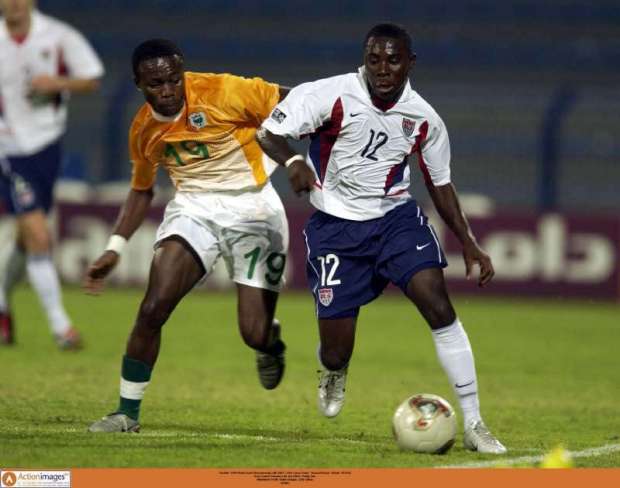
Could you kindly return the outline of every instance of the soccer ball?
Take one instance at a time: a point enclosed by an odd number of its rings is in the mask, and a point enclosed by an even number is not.
[[[456,415],[450,404],[444,399],[436,395],[424,393],[411,396],[398,406],[392,419],[393,433],[397,443],[401,449],[424,453],[442,454],[448,451],[454,443],[457,428],[456,421]]]

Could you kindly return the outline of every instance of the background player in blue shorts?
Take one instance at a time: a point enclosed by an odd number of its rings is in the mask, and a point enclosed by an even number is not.
[[[23,275],[24,269],[45,310],[53,336],[61,349],[78,349],[82,340],[63,306],[59,279],[51,256],[52,236],[47,224],[47,215],[52,205],[54,185],[59,174],[62,160],[61,142],[66,126],[68,97],[71,93],[95,91],[99,86],[99,80],[104,71],[102,63],[86,39],[74,28],[33,8],[33,0],[0,0],[0,8],[3,18],[0,23],[0,197],[9,213],[15,216],[17,223],[17,240],[9,258],[5,271],[0,277],[0,345],[14,343],[13,324],[9,305],[11,290]]]
[[[319,408],[328,418],[337,415],[343,406],[347,369],[352,354],[359,308],[377,297],[390,282],[395,283],[416,306],[431,328],[439,359],[456,393],[464,416],[466,448],[487,453],[503,454],[507,450],[488,430],[481,418],[474,360],[468,337],[449,299],[442,270],[447,264],[434,230],[409,192],[410,180],[408,156],[416,154],[431,197],[440,215],[461,242],[468,278],[476,264],[480,266],[479,285],[485,286],[495,274],[490,258],[478,245],[459,203],[455,188],[450,179],[450,145],[445,125],[433,108],[410,86],[408,75],[415,63],[410,36],[403,27],[393,24],[378,24],[369,31],[364,41],[364,64],[357,72],[307,83],[294,88],[265,121],[257,136],[265,152],[276,161],[290,167],[289,174],[296,192],[309,191],[311,203],[318,209],[305,228],[308,257],[307,270],[308,280],[316,302],[320,339],[319,357],[323,368],[319,386]],[[285,139],[306,136],[311,140],[307,158],[295,153]]]

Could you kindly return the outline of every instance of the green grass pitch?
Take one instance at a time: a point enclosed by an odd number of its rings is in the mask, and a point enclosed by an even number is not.
[[[277,314],[283,325],[283,336],[288,346],[286,375],[278,390],[266,391],[260,387],[255,371],[254,354],[242,342],[237,331],[234,294],[198,291],[184,299],[164,329],[162,351],[142,407],[142,433],[135,435],[95,435],[85,432],[90,422],[116,409],[121,357],[142,293],[138,290],[108,290],[100,297],[84,296],[79,289],[66,289],[65,303],[85,337],[86,349],[76,354],[56,350],[33,292],[24,286],[15,294],[18,345],[0,349],[0,466],[16,468],[121,467],[434,467],[487,461],[494,458],[463,450],[461,421],[456,446],[445,456],[422,455],[399,451],[391,437],[391,417],[396,406],[410,394],[429,391],[445,397],[456,407],[457,403],[436,358],[430,334],[414,307],[398,294],[385,296],[361,310],[356,347],[350,369],[345,407],[335,420],[320,417],[316,404],[316,360],[317,330],[309,294],[283,293]],[[539,455],[560,444],[572,451],[598,453],[574,458],[577,466],[620,467],[620,450],[603,448],[620,444],[620,354],[620,309],[618,305],[584,302],[475,298],[457,298],[454,302],[470,337],[476,357],[483,415],[487,423],[510,450],[505,459]]]

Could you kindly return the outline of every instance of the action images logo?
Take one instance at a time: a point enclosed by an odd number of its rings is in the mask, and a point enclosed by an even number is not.
[[[22,471],[0,471],[0,488],[24,488],[28,487],[53,488],[71,488],[71,473],[68,471],[44,471],[24,470]]]
[[[2,487],[12,487],[16,484],[17,480],[16,474],[10,471],[6,471],[2,473],[1,479]]]

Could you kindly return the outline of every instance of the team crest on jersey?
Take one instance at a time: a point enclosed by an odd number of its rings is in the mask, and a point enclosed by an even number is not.
[[[206,114],[203,112],[194,112],[188,115],[188,119],[190,124],[194,129],[198,130],[204,128],[206,125]]]
[[[318,291],[319,302],[324,306],[326,307],[328,306],[332,303],[333,299],[333,289],[331,288],[319,288]]]
[[[283,122],[287,116],[287,115],[277,108],[275,108],[272,113],[271,116],[272,119],[279,123]]]
[[[415,127],[415,121],[411,119],[405,118],[403,118],[402,125],[403,131],[405,135],[405,136],[409,137],[413,134]]]

